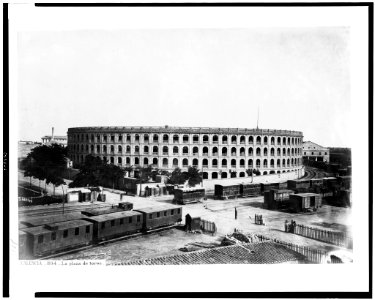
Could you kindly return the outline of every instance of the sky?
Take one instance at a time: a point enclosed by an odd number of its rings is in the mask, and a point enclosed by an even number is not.
[[[93,126],[171,126],[256,128],[259,108],[259,128],[303,131],[304,138],[324,146],[351,147],[348,135],[351,117],[349,31],[346,27],[300,28],[204,29],[150,29],[54,31],[22,32],[18,34],[18,106],[19,140],[41,141],[43,135],[50,134],[53,126],[57,135],[66,135],[68,127]]]

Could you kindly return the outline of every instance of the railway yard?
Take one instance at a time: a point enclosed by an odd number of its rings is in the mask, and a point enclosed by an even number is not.
[[[202,201],[182,206],[182,226],[187,214],[215,223],[216,227],[216,234],[185,232],[181,226],[171,226],[161,229],[148,231],[147,234],[135,233],[126,237],[104,241],[95,245],[88,245],[84,247],[45,257],[44,259],[66,259],[70,260],[81,259],[103,259],[110,263],[127,262],[135,260],[152,258],[179,254],[184,253],[180,250],[188,248],[196,250],[218,247],[226,235],[239,231],[249,234],[258,234],[270,238],[307,247],[316,250],[329,251],[340,250],[341,247],[315,239],[285,232],[285,221],[291,221],[318,229],[337,233],[344,232],[351,237],[351,208],[333,206],[324,204],[317,212],[293,213],[284,211],[270,210],[263,208],[263,196],[223,200],[215,200],[210,197]],[[166,204],[171,204],[174,196],[149,197],[125,196],[120,197],[120,191],[106,189],[103,193],[106,195],[106,202],[80,202],[61,204],[52,204],[48,206],[37,206],[23,207],[19,209],[19,219],[21,220],[37,217],[49,216],[80,212],[92,208],[114,207],[124,201],[133,203],[133,209],[137,210],[147,207],[161,207]],[[324,177],[325,174],[310,168],[303,179],[317,178]],[[262,215],[264,225],[255,224],[255,215]]]

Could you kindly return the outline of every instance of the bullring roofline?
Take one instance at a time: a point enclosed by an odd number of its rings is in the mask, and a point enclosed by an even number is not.
[[[192,133],[205,134],[203,133],[212,134],[252,134],[267,135],[271,134],[282,135],[303,136],[303,133],[300,131],[284,130],[272,129],[263,129],[235,128],[230,128],[208,127],[184,127],[162,126],[108,126],[106,127],[78,127],[68,128],[68,133],[79,133],[83,132],[85,133],[90,132],[94,133],[98,132],[107,133],[119,133],[117,132],[126,133]]]

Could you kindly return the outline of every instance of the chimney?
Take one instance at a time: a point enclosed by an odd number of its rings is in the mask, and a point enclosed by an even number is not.
[[[52,134],[51,141],[54,140],[54,127],[52,127]]]

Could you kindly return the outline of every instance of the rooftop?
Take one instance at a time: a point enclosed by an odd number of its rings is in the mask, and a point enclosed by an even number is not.
[[[67,139],[67,136],[60,136],[54,135],[54,137],[53,135],[54,139]],[[51,138],[53,137],[50,135],[46,135],[42,137],[42,139]]]
[[[122,132],[152,133],[173,133],[177,132],[184,133],[196,133],[200,134],[207,133],[207,134],[214,133],[221,134],[225,133],[238,134],[252,134],[267,135],[271,134],[284,135],[289,135],[298,136],[302,137],[303,133],[300,131],[285,130],[271,129],[259,129],[237,128],[229,128],[207,127],[185,127],[163,126],[123,126],[108,126],[104,127],[76,127],[68,129],[68,133],[93,132],[105,132],[109,133]]]
[[[188,253],[152,258],[144,260],[139,260],[120,263],[118,264],[135,265],[176,265],[209,264],[272,264],[283,263],[293,261],[306,262],[305,256],[301,254],[289,249],[282,245],[271,242],[262,242],[258,243],[246,244],[229,246],[200,250]]]
[[[172,209],[177,209],[182,207],[170,204],[162,204],[164,205],[153,206],[151,207],[137,208],[136,211],[147,213],[157,212]]]
[[[32,235],[37,235],[49,233],[52,231],[48,229],[43,226],[39,226],[35,227],[23,228],[22,231],[28,233]]]
[[[102,222],[129,217],[139,215],[141,215],[141,213],[136,211],[120,211],[122,212],[118,212],[107,214],[101,215],[88,217],[84,217],[85,219],[94,220],[92,221]]]
[[[82,218],[82,214],[77,212],[78,213],[71,213],[55,215],[42,216],[27,218],[27,217],[20,219],[20,223],[23,224],[32,226],[36,226],[53,223],[71,220],[81,219]]]
[[[316,196],[320,196],[320,194],[310,193],[301,193],[297,194],[293,194],[292,196],[305,197]]]
[[[72,221],[58,222],[46,225],[52,228],[54,228],[58,230],[62,230],[66,229],[73,228],[81,226],[92,225],[92,223],[84,220],[70,220]]]

